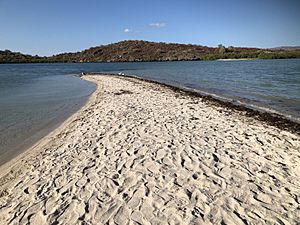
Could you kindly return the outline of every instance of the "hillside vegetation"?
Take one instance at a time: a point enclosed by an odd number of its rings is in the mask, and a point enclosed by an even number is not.
[[[12,52],[8,50],[1,51],[0,49],[0,63],[22,63],[33,62],[37,62],[43,59],[42,57],[37,56],[33,56],[24,54],[17,52]],[[45,56],[44,59],[46,59]]]
[[[289,50],[281,49],[263,49],[255,48],[233,47],[234,46],[226,47],[220,44],[217,48],[198,45],[184,44],[148,42],[149,41],[122,41],[117,43],[90,48],[77,53],[65,53],[47,57],[33,56],[12,52],[8,50],[0,51],[0,63],[25,63],[54,62],[122,62],[145,61],[171,61],[194,60],[204,60],[227,59],[252,58],[266,59],[285,58],[300,58],[300,49],[294,49]]]

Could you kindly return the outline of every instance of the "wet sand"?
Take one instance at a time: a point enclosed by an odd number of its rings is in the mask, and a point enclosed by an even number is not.
[[[133,78],[101,75],[89,76],[83,78],[96,83],[98,88],[84,107],[61,126],[22,155],[1,168],[0,189],[0,224],[202,224],[296,224],[300,219],[300,181],[297,175],[300,174],[300,138],[299,133],[282,129],[254,117],[250,117],[241,111],[210,103],[199,97],[184,94],[164,86]]]

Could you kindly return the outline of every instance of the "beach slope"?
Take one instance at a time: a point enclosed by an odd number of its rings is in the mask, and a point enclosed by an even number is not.
[[[234,224],[297,224],[300,220],[300,148],[300,134],[285,131],[231,109],[219,107],[196,97],[177,92],[163,86],[133,78],[101,75],[90,75],[83,78],[97,84],[97,89],[85,107],[75,114],[60,128],[33,147],[17,160],[1,168],[0,189],[0,224]]]

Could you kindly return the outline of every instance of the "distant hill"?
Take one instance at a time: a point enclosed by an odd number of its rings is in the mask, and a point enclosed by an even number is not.
[[[160,43],[144,41],[122,41],[117,43],[95,47],[76,53],[71,53],[61,54],[51,57],[56,61],[62,61],[71,59],[72,61],[81,62],[108,62],[106,61],[115,62],[148,61],[169,61],[192,60],[200,60],[205,58],[203,57],[212,54],[219,54],[221,50],[219,48],[215,48],[197,45],[192,45],[169,43]],[[233,48],[232,51],[236,53],[246,53],[255,52],[259,50],[254,48]]]
[[[12,52],[8,50],[0,51],[0,63],[16,63],[51,62],[51,63],[58,62],[122,62],[145,61],[171,61],[194,60],[234,59],[245,58],[260,58],[264,59],[279,58],[296,58],[300,57],[300,50],[261,49],[257,48],[234,47],[232,46],[226,47],[220,44],[217,48],[198,45],[155,42],[151,42],[138,40],[131,40],[129,41],[123,41],[116,43],[94,47],[75,53],[64,53],[47,57],[33,56]]]
[[[6,50],[2,51],[0,49],[0,63],[25,63],[29,62],[38,61],[42,59],[42,57],[37,56],[33,56],[24,54],[17,52],[11,52],[10,50]]]
[[[292,50],[300,50],[300,46],[281,46],[277,47],[271,48],[273,50],[289,50],[287,51]]]

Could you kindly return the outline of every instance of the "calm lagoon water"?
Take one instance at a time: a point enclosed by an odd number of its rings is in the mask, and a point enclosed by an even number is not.
[[[53,129],[62,121],[80,108],[95,89],[95,85],[75,77],[82,72],[109,72],[114,73],[122,72],[126,74],[134,75],[178,86],[189,88],[239,101],[246,104],[273,110],[297,120],[300,118],[300,59],[283,59],[281,60],[222,61],[165,62],[111,63],[78,63],[56,64],[9,64],[0,65],[0,164],[8,160]]]

